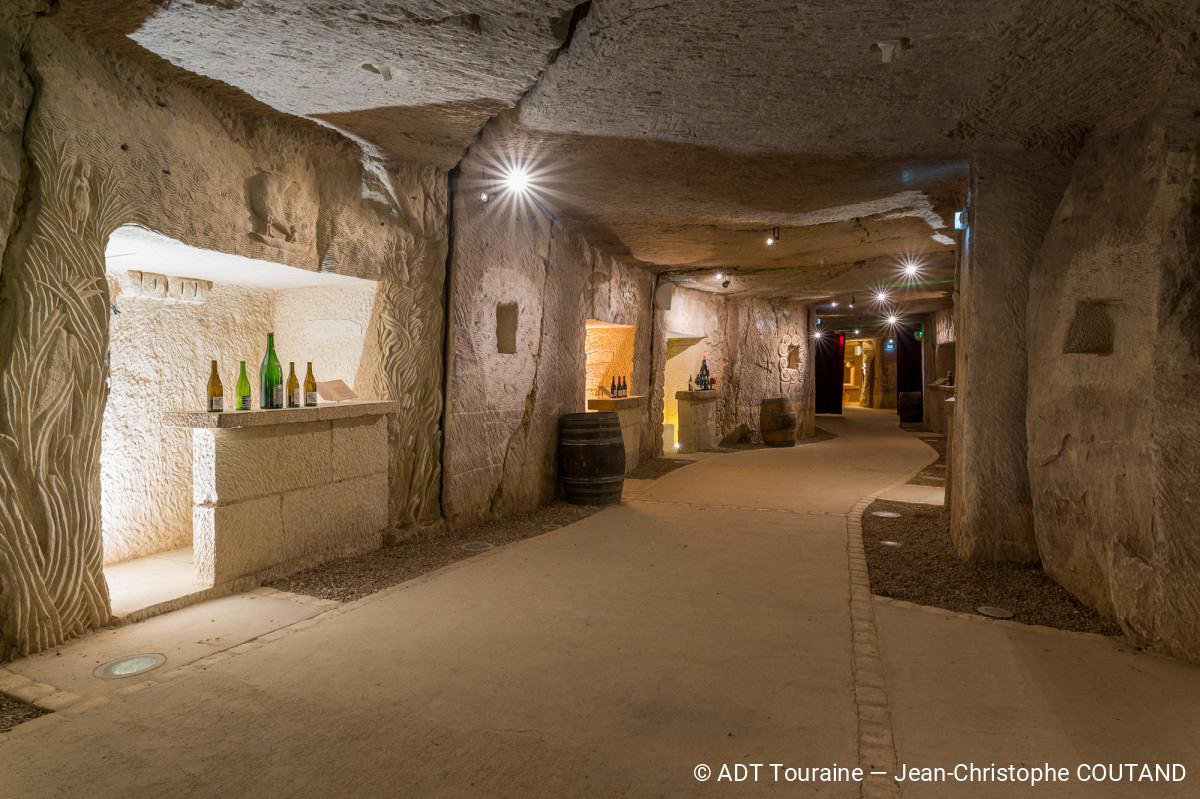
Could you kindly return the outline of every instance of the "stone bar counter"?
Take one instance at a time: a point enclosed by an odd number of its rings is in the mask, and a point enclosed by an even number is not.
[[[615,399],[611,398],[589,399],[587,403],[588,411],[609,412],[616,412],[619,418],[626,456],[626,473],[632,471],[639,463],[642,432],[644,421],[647,396],[630,396]]]
[[[675,396],[678,401],[678,420],[679,424],[678,439],[680,453],[688,453],[715,449],[717,442],[717,401],[723,397],[723,389],[678,391]]]
[[[219,412],[173,412],[162,415],[165,426],[193,429],[193,543],[196,580],[219,586],[229,586],[252,575],[265,576],[283,567],[296,568],[380,547],[388,519],[389,415],[397,412],[398,404],[386,401],[347,401],[302,408]]]
[[[952,399],[955,395],[955,386],[941,384],[927,384],[926,396],[929,407],[929,431],[935,433],[946,433],[946,427],[945,415],[954,407],[945,404],[948,399]]]

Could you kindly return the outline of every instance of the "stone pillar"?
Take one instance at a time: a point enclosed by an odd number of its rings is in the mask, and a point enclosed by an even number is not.
[[[960,557],[969,560],[1001,560],[1035,562],[1039,559],[1033,526],[1028,472],[1025,416],[1027,383],[1026,312],[1030,271],[1069,175],[1067,167],[1048,157],[1024,152],[994,152],[978,155],[973,166],[968,229],[963,236],[963,252],[956,281],[955,322],[957,333],[956,411],[952,457],[951,535]]]

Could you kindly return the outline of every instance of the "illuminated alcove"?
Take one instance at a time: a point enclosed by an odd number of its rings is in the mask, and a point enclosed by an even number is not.
[[[212,360],[217,360],[226,408],[232,408],[240,361],[245,361],[254,407],[258,407],[258,367],[264,354],[267,333],[274,332],[276,351],[287,375],[289,362],[295,362],[298,379],[303,380],[306,363],[311,360],[317,380],[341,379],[353,388],[358,377],[378,284],[370,280],[302,269],[193,247],[139,226],[126,225],[113,232],[106,247],[106,273],[110,295],[108,371],[108,393],[102,424],[100,513],[106,572],[116,613],[202,589],[192,576],[193,485],[191,431],[162,425],[163,413],[204,409]]]

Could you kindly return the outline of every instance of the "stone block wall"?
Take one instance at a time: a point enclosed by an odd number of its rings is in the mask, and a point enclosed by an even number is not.
[[[233,583],[239,578],[323,555],[332,557],[377,548],[388,523],[388,471],[390,458],[387,417],[371,416],[335,420],[232,429],[193,429],[196,459],[193,489],[196,580],[220,585]]]

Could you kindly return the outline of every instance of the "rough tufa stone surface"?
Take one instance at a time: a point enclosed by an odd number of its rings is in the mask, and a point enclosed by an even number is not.
[[[955,327],[957,342],[955,445],[950,466],[956,475],[951,496],[951,534],[960,557],[981,560],[1037,561],[1038,552],[1034,536],[1025,439],[1027,374],[1026,319],[1030,270],[1067,178],[1067,170],[1058,160],[1016,152],[985,153],[977,159],[972,215],[973,224],[970,252],[965,256],[958,277]]]
[[[1028,462],[1037,542],[1046,572],[1094,608],[1116,618],[1133,640],[1200,663],[1200,545],[1196,537],[1200,440],[1200,275],[1200,171],[1198,137],[1177,138],[1184,129],[1169,104],[1125,132],[1097,131],[1080,157],[1033,271],[1029,302],[1029,336]],[[1111,337],[1077,336],[1081,310],[1094,316],[1102,309],[1111,327]],[[1111,356],[1092,355],[1098,347],[1111,340]],[[1085,339],[1089,347],[1063,346]]]

